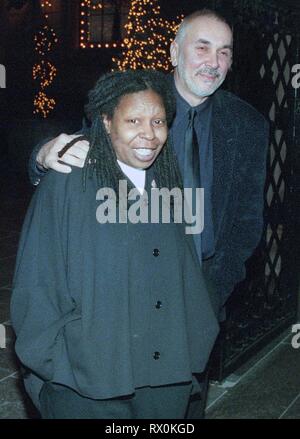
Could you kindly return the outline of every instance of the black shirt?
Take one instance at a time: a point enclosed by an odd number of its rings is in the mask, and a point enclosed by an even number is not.
[[[206,101],[194,108],[196,109],[197,113],[194,120],[195,129],[199,146],[201,183],[204,190],[204,229],[202,233],[201,246],[202,259],[206,259],[212,256],[215,252],[214,237],[214,232],[212,218],[212,205],[211,201],[212,193],[213,171],[213,158],[212,135],[212,99],[208,98]],[[177,106],[176,115],[171,128],[171,136],[174,148],[178,159],[179,165],[182,175],[184,171],[184,142],[185,134],[188,124],[188,113],[191,107],[181,96],[174,85],[174,91],[176,98],[176,102]],[[201,249],[197,249],[198,255]]]

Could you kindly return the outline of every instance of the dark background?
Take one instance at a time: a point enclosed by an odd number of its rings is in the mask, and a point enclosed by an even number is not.
[[[110,70],[112,66],[112,57],[121,53],[118,49],[80,50],[76,41],[78,37],[78,10],[79,0],[67,0],[63,1],[62,26],[58,45],[51,55],[51,59],[58,69],[58,74],[48,92],[58,100],[55,109],[45,121],[38,116],[33,116],[33,97],[37,86],[32,78],[32,67],[37,58],[34,48],[33,36],[44,21],[38,0],[2,0],[0,4],[0,63],[5,65],[7,74],[7,89],[0,89],[0,127],[1,143],[0,152],[2,172],[16,173],[21,178],[26,179],[26,163],[31,149],[36,142],[46,136],[63,131],[71,132],[81,127],[83,108],[87,93],[101,73]],[[173,19],[182,14],[186,15],[202,7],[208,7],[216,9],[226,16],[235,27],[235,53],[233,69],[224,85],[251,103],[262,112],[266,114],[268,107],[260,98],[261,91],[273,85],[260,83],[260,87],[252,87],[253,79],[257,72],[256,68],[264,54],[264,49],[260,36],[263,27],[267,27],[271,16],[262,17],[260,28],[251,25],[251,16],[247,7],[248,1],[194,0],[160,0],[162,17]],[[275,2],[294,12],[299,8],[298,0]]]

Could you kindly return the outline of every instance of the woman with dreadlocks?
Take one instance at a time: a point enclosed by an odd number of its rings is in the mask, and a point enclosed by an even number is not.
[[[108,221],[107,208],[98,213],[102,206],[116,200],[118,207],[123,203],[119,189],[120,181],[126,182],[127,191],[137,188],[142,195],[156,188],[181,188],[181,181],[176,162],[167,136],[174,109],[171,86],[162,74],[154,71],[128,71],[108,74],[100,78],[90,95],[86,110],[92,126],[84,132],[92,145],[83,170],[75,169],[69,175],[50,171],[35,192],[23,226],[16,267],[11,306],[11,317],[17,337],[15,349],[24,367],[25,388],[45,418],[101,418],[105,419],[138,418],[184,418],[193,386],[193,374],[203,372],[218,331],[218,326],[209,300],[191,235],[185,235],[184,226],[172,220],[168,223],[159,222],[125,221],[121,214],[113,221]],[[100,193],[104,187],[109,197],[102,197]]]

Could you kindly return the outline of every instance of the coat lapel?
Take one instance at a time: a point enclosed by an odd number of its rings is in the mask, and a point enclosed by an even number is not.
[[[220,91],[214,95],[213,100],[212,136],[213,140],[213,178],[212,201],[212,210],[215,238],[215,244],[217,245],[219,235],[225,216],[227,207],[229,209],[228,203],[233,179],[233,171],[236,151],[237,149],[237,141],[238,121],[234,118],[225,102],[224,92]]]

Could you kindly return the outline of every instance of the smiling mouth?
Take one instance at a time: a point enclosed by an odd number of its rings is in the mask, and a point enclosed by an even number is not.
[[[199,76],[200,76],[210,81],[213,81],[217,79],[219,77],[216,75],[210,75],[206,73],[201,73],[201,72],[196,75]]]
[[[135,155],[139,160],[146,161],[152,160],[155,156],[155,150],[147,148],[136,148],[134,149],[133,150]]]

